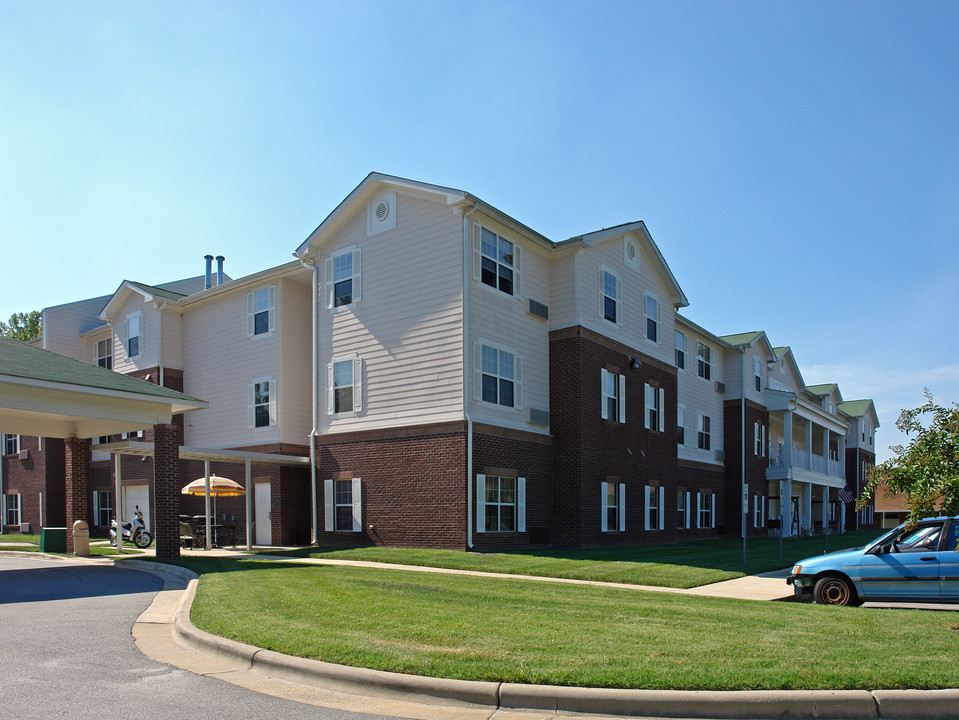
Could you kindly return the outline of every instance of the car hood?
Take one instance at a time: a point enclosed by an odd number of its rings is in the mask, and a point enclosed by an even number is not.
[[[858,566],[864,553],[864,548],[857,548],[833,552],[824,555],[809,557],[795,564],[802,565],[802,574],[814,573],[829,569],[837,569],[844,566],[853,565]]]

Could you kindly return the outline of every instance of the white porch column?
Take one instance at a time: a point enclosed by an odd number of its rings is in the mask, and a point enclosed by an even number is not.
[[[808,530],[812,529],[812,494],[813,487],[812,483],[806,483],[803,489],[801,515],[801,532],[803,528]]]
[[[807,420],[805,430],[805,444],[804,449],[808,459],[809,465],[806,469],[811,471],[812,467],[812,457],[813,453],[812,436],[812,428],[813,424],[811,420]]]
[[[783,413],[784,433],[783,464],[785,468],[790,468],[792,464],[793,421],[793,411],[787,410]]]
[[[829,487],[824,484],[821,488],[822,501],[821,514],[821,519],[823,530],[824,532],[828,532],[829,515]]]
[[[782,526],[780,530],[782,536],[788,536],[791,534],[792,518],[792,486],[791,480],[787,479],[780,482],[780,513],[782,517]]]
[[[839,473],[839,477],[845,479],[846,476],[845,459],[846,454],[845,449],[846,439],[845,435],[838,435],[838,451]]]

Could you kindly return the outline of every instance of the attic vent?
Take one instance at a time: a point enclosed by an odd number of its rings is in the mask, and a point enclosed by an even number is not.
[[[639,272],[639,257],[638,248],[635,242],[627,236],[624,240],[624,263],[629,267]]]
[[[381,222],[385,221],[389,215],[390,210],[389,203],[385,201],[380,201],[376,206],[375,211],[375,215],[378,221]]]
[[[549,314],[548,306],[530,298],[529,301],[529,313],[545,320],[548,320]]]

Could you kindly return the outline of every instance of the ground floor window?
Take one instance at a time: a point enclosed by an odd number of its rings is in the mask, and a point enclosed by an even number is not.
[[[113,512],[113,493],[108,491],[94,491],[94,514],[95,524],[100,527],[109,527]]]
[[[755,493],[753,506],[754,515],[754,528],[760,528],[765,527],[765,521],[766,515],[765,511],[766,503],[766,497]]]
[[[645,530],[660,530],[664,529],[664,488],[653,486],[645,486],[646,514],[645,512],[646,519]]]
[[[20,494],[5,494],[5,510],[4,525],[15,525],[19,526],[21,523],[21,513]]]
[[[477,532],[525,532],[525,478],[519,477],[479,474],[477,478]]]
[[[602,532],[617,531],[621,532],[625,531],[625,484],[613,482],[602,482],[602,504],[601,527]]]
[[[690,498],[690,493],[682,490],[677,491],[677,527],[680,529],[688,529],[690,526],[690,514],[689,510]]]
[[[360,478],[347,478],[345,479],[328,479],[324,481],[325,527],[326,531],[360,532],[362,528],[362,487]]]
[[[697,528],[715,528],[715,494],[709,493],[697,493],[698,503],[698,517]]]
[[[874,518],[874,508],[868,505],[859,511],[859,521],[861,525],[869,525],[873,524]]]

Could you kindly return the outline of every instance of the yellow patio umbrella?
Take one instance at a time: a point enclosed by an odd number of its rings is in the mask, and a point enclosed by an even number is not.
[[[231,479],[215,475],[210,475],[209,479],[210,493],[210,497],[214,499],[214,515],[216,514],[215,505],[215,499],[218,497],[232,497],[244,495],[246,491],[244,487]],[[185,495],[202,496],[206,496],[206,476],[197,479],[189,483],[181,489],[181,494]]]

